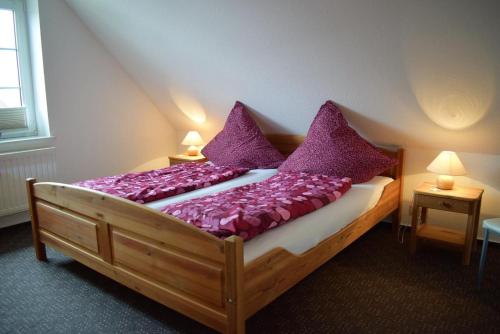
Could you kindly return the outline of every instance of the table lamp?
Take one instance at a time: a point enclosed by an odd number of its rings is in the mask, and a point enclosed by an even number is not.
[[[449,190],[453,189],[454,181],[453,176],[465,175],[466,173],[465,169],[462,163],[455,152],[449,151],[443,151],[427,166],[427,170],[440,175],[437,178],[436,185],[438,189],[445,190]]]
[[[196,131],[189,131],[184,138],[181,144],[184,145],[189,146],[187,151],[187,155],[192,156],[196,156],[199,154],[199,150],[197,146],[203,145],[203,140],[199,133]]]

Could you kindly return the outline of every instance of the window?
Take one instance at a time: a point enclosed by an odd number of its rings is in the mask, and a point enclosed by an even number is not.
[[[35,136],[37,132],[35,109],[33,98],[32,74],[28,38],[28,31],[25,6],[24,1],[16,0],[0,0],[0,139],[30,136]]]

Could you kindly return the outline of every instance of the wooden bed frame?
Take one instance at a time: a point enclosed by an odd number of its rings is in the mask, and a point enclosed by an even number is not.
[[[392,214],[394,232],[399,229],[402,177],[403,149],[384,152],[399,159],[399,165],[383,174],[395,179],[385,188],[377,205],[337,233],[303,254],[295,255],[282,248],[277,248],[244,265],[243,240],[236,236],[221,240],[174,217],[134,202],[91,190],[60,183],[44,182],[37,183],[34,179],[27,179],[27,186],[32,222],[33,241],[37,259],[41,261],[47,261],[45,246],[49,246],[114,280],[146,296],[220,332],[231,333],[245,333],[245,320],[271,302],[361,236],[385,217]],[[277,135],[268,135],[270,142],[285,155],[289,155],[303,140],[303,136]]]

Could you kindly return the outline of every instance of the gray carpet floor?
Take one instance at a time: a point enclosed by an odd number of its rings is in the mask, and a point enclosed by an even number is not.
[[[431,246],[422,247],[415,257],[409,257],[402,246],[393,241],[389,225],[379,225],[267,307],[247,321],[247,333],[500,333],[500,246],[490,247],[484,283],[481,290],[475,288],[479,254],[475,254],[471,266],[461,266],[460,254]],[[0,229],[0,333],[213,333],[209,329],[149,299],[144,297],[52,250],[48,250],[49,263],[40,263],[34,259],[29,224]]]

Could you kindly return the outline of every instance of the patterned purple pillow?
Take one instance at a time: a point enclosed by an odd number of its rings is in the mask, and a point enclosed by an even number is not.
[[[361,137],[350,127],[337,106],[331,101],[327,101],[320,109],[313,122],[304,141],[288,159],[280,166],[279,171],[307,172],[317,174],[323,174],[340,177],[350,177],[353,183],[362,183],[368,181],[375,176],[397,164],[397,160],[385,155]]]
[[[269,142],[262,133],[242,103],[237,100],[227,119],[223,130],[216,135],[202,150],[203,155],[216,165],[220,165],[236,167],[241,167],[253,169],[259,168],[264,169],[277,168],[285,160],[281,153],[276,150]]]

